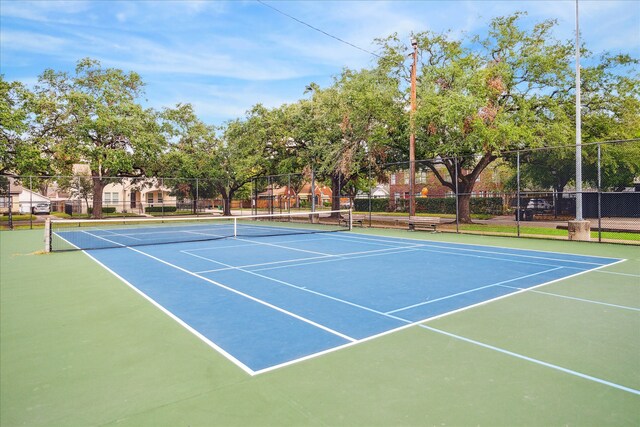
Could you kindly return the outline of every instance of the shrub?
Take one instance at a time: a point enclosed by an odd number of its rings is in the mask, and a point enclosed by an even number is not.
[[[116,208],[114,207],[102,207],[102,213],[105,214],[114,213],[116,212]],[[91,207],[88,208],[88,213],[91,214],[92,214],[93,208]]]
[[[162,212],[167,213],[172,212],[176,212],[177,208],[176,206],[148,206],[150,207],[145,207],[145,213],[155,213]]]

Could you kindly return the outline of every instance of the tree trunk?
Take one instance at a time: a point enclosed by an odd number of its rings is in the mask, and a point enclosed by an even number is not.
[[[91,217],[95,219],[99,219],[103,218],[102,208],[103,196],[103,191],[105,186],[106,186],[102,179],[94,173],[92,178],[93,182],[93,206],[92,213]]]
[[[224,207],[223,205],[223,215],[226,216],[231,216],[231,202],[233,195],[235,191],[231,189],[228,192],[228,194],[225,190],[222,194]]]
[[[342,185],[341,178],[341,174],[335,174],[331,176],[332,193],[331,202],[331,210],[336,211],[340,209],[340,199],[341,183]],[[339,217],[339,213],[335,212],[337,213],[332,213],[331,217],[335,218]]]
[[[471,193],[466,193],[458,195],[458,219],[460,223],[465,223],[469,224],[472,223],[470,213],[470,205]]]

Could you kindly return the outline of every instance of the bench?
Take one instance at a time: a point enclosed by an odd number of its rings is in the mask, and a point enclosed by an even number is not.
[[[352,215],[352,226],[359,225],[360,227],[364,227],[364,225],[365,215]],[[339,225],[340,225],[344,224],[347,228],[349,225],[349,217],[343,217],[341,216],[339,220]]]
[[[429,229],[434,232],[436,231],[436,227],[440,222],[440,217],[423,217],[411,216],[409,219],[409,230],[414,231],[421,229]]]

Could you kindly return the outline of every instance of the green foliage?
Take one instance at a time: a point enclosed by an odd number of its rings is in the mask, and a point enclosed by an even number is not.
[[[116,207],[102,207],[102,213],[107,214],[112,214],[116,212]],[[88,208],[88,213],[91,215],[93,212],[93,208],[91,207]]]
[[[371,212],[389,212],[389,198],[371,198]],[[369,212],[369,199],[358,198],[354,200],[354,208],[356,211],[360,211]]]
[[[448,198],[418,197],[416,200],[416,212],[421,213],[444,214],[456,214],[455,198]],[[503,200],[499,197],[490,197],[486,198],[470,198],[471,214],[502,215],[504,212]],[[393,201],[387,198],[376,198],[371,200],[371,212],[408,212],[408,200],[404,199],[400,199]],[[356,211],[369,211],[369,200],[357,198],[354,205]]]
[[[48,70],[42,74],[36,87],[33,106],[35,114],[34,147],[44,144],[51,155],[61,164],[88,163],[94,183],[93,213],[95,217],[101,217],[101,196],[103,188],[108,182],[102,177],[134,177],[155,173],[159,156],[166,144],[160,132],[156,113],[135,102],[142,93],[143,84],[138,74],[111,68],[102,68],[98,61],[87,58],[79,61],[73,76]]]
[[[145,213],[161,213],[159,212],[169,213],[176,212],[178,207],[174,206],[147,206],[149,207],[145,207]]]
[[[420,53],[417,112],[415,114],[416,158],[439,158],[449,174],[443,175],[433,164],[429,166],[441,183],[452,190],[456,187],[451,178],[455,175],[459,177],[458,188],[461,193],[471,193],[479,174],[505,150],[551,144],[565,143],[573,125],[564,107],[565,95],[570,89],[572,80],[570,62],[573,49],[571,43],[557,41],[552,34],[554,21],[545,21],[530,28],[523,28],[520,21],[521,13],[492,20],[486,34],[460,39],[427,31],[414,34]],[[379,42],[385,52],[379,64],[400,82],[407,73],[404,65],[407,60],[400,54],[406,50],[404,42],[393,36]],[[466,199],[461,199],[461,221],[470,221],[470,211]]]
[[[30,174],[42,170],[45,158],[36,146],[31,145],[23,138],[23,134],[29,129],[28,117],[29,113],[29,103],[32,95],[20,82],[8,82],[4,79],[4,75],[0,75],[0,173]]]

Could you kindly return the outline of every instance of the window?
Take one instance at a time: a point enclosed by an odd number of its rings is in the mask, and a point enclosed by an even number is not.
[[[404,184],[407,185],[411,182],[409,182],[410,174],[407,172],[406,172],[402,175],[404,175]]]
[[[390,180],[390,184],[393,185],[397,184],[396,183],[396,174],[391,174]]]
[[[151,205],[152,203],[153,205],[153,193],[147,193],[147,203]]]
[[[416,182],[420,184],[426,184],[427,180],[427,172],[425,171],[420,171],[419,173],[418,171]]]
[[[395,192],[394,195],[394,199],[396,200],[400,199],[400,194],[399,192]]]
[[[107,206],[112,205],[117,205],[119,201],[119,193],[117,192],[105,192],[104,195],[103,200],[103,204]]]
[[[163,203],[163,194],[164,193],[160,192],[158,194],[158,203]]]

